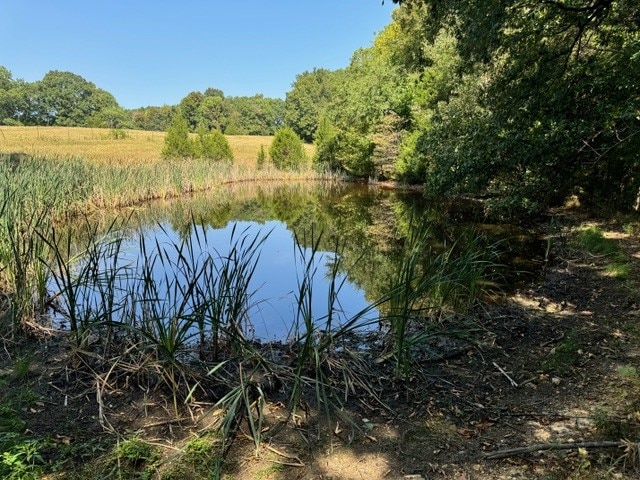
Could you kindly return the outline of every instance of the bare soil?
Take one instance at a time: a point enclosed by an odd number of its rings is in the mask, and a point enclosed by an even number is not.
[[[639,478],[638,443],[640,439],[640,381],[636,369],[640,370],[640,240],[613,223],[603,226],[632,262],[632,278],[621,281],[604,270],[609,258],[572,250],[569,240],[571,227],[585,218],[557,216],[561,228],[549,234],[551,250],[542,272],[513,292],[497,297],[461,320],[470,335],[463,339],[437,335],[417,358],[411,382],[396,383],[389,364],[371,361],[370,388],[377,393],[377,399],[355,385],[346,400],[344,413],[358,428],[336,417],[326,424],[309,403],[289,417],[277,391],[265,406],[265,441],[257,449],[241,423],[223,462],[223,478],[254,479],[492,479]],[[136,434],[162,448],[168,456],[176,452],[182,441],[206,430],[211,399],[193,404],[180,420],[176,419],[171,399],[136,383],[135,374],[121,376],[117,385],[107,382],[108,377],[89,356],[75,352],[56,336],[38,340],[27,382],[38,398],[26,401],[23,409],[28,435],[47,437],[60,444],[86,444],[102,438]],[[15,366],[17,351],[28,346],[7,342],[0,358],[0,373],[8,374]],[[491,460],[491,454],[519,447],[532,447],[530,451]],[[373,345],[367,354],[373,361],[383,354]],[[568,444],[562,449],[546,448],[555,443]],[[76,461],[89,461],[81,451]],[[603,441],[620,442],[613,448]]]

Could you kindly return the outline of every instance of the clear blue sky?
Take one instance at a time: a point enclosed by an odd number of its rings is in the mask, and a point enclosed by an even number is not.
[[[3,0],[0,15],[0,64],[10,70],[14,76],[30,82],[41,79],[49,70],[72,71],[113,94],[124,108],[152,105],[176,104],[189,92],[213,87],[221,89],[227,96],[248,96],[261,93],[268,97],[284,98],[298,74],[314,68],[338,69],[347,66],[353,52],[358,48],[370,46],[377,32],[390,22],[394,4],[389,0],[383,5],[381,0],[134,0]]]

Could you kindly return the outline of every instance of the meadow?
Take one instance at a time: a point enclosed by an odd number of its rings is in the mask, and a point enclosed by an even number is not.
[[[2,126],[0,130],[0,153],[10,160],[0,162],[0,187],[6,190],[11,186],[23,185],[33,193],[29,199],[35,206],[46,204],[56,216],[66,217],[98,209],[127,207],[151,200],[170,198],[199,191],[213,190],[223,184],[251,181],[301,181],[322,179],[328,176],[316,172],[309,161],[305,167],[296,171],[283,171],[275,169],[268,161],[262,169],[257,166],[258,153],[263,146],[267,152],[273,137],[257,136],[227,136],[234,155],[233,164],[200,159],[166,160],[161,157],[165,133],[146,131],[118,131],[105,129],[70,127],[14,127]],[[313,153],[313,145],[305,145],[309,160]]]
[[[151,164],[162,161],[161,154],[166,132],[129,130],[124,131],[124,138],[113,130],[96,128],[70,127],[27,127],[1,126],[0,131],[0,153],[22,153],[39,157],[80,157],[91,161],[119,165],[133,163]],[[240,167],[255,169],[257,156],[261,146],[268,150],[273,137],[268,136],[226,136],[234,154],[234,163]],[[313,145],[304,145],[310,158],[314,150]]]

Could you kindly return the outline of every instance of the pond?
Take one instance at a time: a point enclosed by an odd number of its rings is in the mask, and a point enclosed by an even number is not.
[[[407,257],[416,224],[425,225],[419,248],[432,257],[444,252],[466,253],[468,241],[478,248],[491,245],[495,263],[509,263],[522,256],[531,261],[525,268],[535,270],[542,254],[542,244],[530,231],[488,227],[475,208],[446,205],[429,205],[418,191],[396,190],[358,184],[311,184],[254,186],[234,185],[214,194],[204,194],[169,202],[157,202],[135,210],[124,228],[107,228],[109,240],[75,248],[85,253],[66,277],[58,273],[51,282],[51,290],[60,295],[55,321],[62,325],[89,324],[96,321],[144,323],[152,319],[190,318],[192,336],[197,336],[197,324],[213,317],[226,325],[233,322],[247,338],[259,341],[288,341],[311,328],[339,328],[353,323],[364,329],[379,327],[378,320],[388,314],[389,301],[381,302],[394,289]],[[501,278],[521,274],[512,267],[500,272]]]

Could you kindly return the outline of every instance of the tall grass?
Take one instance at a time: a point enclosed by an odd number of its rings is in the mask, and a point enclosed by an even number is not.
[[[44,205],[51,209],[53,218],[64,219],[100,209],[126,207],[157,199],[168,199],[195,192],[216,190],[222,184],[252,181],[297,181],[330,179],[331,175],[317,173],[311,170],[285,172],[269,168],[254,170],[239,166],[232,166],[202,159],[165,161],[148,163],[125,162],[113,164],[89,161],[78,157],[73,158],[45,157],[16,154],[0,154],[0,188],[3,192],[15,185],[23,185],[28,195],[21,200],[32,210],[42,209]]]
[[[42,228],[46,228],[50,221],[49,210],[45,207],[38,208],[31,203],[27,181],[10,184],[6,182],[0,190],[0,291],[8,293],[11,299],[9,311],[5,313],[12,334],[24,327],[26,322],[33,320],[36,313],[42,311],[47,297],[46,287],[48,276],[41,259],[48,256],[47,244],[35,233]]]
[[[453,312],[466,312],[483,294],[496,285],[494,281],[499,266],[496,262],[498,255],[497,244],[486,246],[482,236],[471,234],[437,250],[433,247],[429,225],[424,221],[416,221],[405,242],[399,265],[391,279],[385,304],[386,310],[385,321],[389,324],[390,346],[388,355],[395,358],[397,378],[405,378],[410,374],[412,365],[411,355],[414,348],[427,342],[435,333],[442,334],[438,327],[445,314]]]

